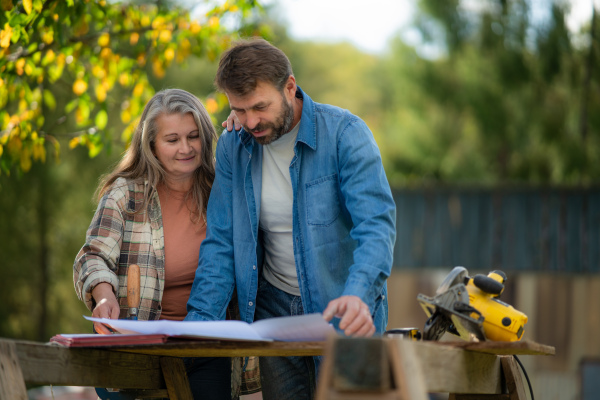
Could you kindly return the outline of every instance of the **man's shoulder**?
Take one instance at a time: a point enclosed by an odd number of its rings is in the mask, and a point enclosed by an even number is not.
[[[351,123],[361,121],[363,120],[348,110],[341,107],[335,105],[315,102],[313,100],[313,109],[317,120],[320,118],[327,121],[333,121]]]
[[[245,136],[247,133],[241,127],[240,130],[234,130],[229,131],[226,129],[224,129],[219,137],[218,141],[223,144],[234,145],[236,144],[241,145]]]

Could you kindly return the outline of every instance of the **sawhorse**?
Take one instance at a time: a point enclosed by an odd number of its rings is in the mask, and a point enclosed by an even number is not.
[[[318,384],[316,400],[358,400],[362,399],[377,400],[428,400],[427,393],[446,392],[451,400],[526,400],[524,384],[513,354],[532,355],[554,355],[555,348],[527,341],[509,343],[505,342],[482,342],[478,343],[456,342],[425,342],[396,338],[379,338],[363,339],[334,337],[328,342]]]

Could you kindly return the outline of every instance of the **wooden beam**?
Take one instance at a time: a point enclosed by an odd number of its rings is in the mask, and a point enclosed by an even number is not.
[[[14,341],[1,339],[0,343],[14,343],[25,382],[36,385],[47,385],[84,386],[137,389],[164,389],[165,385],[160,366],[159,357],[137,354],[131,354],[99,349],[81,348],[66,348],[54,345],[42,344],[34,342]]]
[[[428,392],[470,393],[477,394],[501,394],[501,370],[500,359],[496,355],[464,350],[460,348],[435,342],[414,342],[403,339],[393,339],[397,340],[404,340],[402,347],[413,346],[420,363]]]
[[[281,342],[275,341],[271,342],[263,341],[220,341],[216,340],[208,341],[186,340],[171,340],[166,343],[158,345],[152,345],[121,347],[113,347],[112,350],[122,352],[161,356],[188,357],[220,357],[275,356],[319,356],[324,354],[325,342]]]
[[[27,400],[28,398],[24,380],[15,346],[13,342],[7,341],[0,341],[0,400]]]
[[[439,345],[450,346],[457,348],[484,353],[499,355],[555,355],[555,347],[541,344],[532,341],[524,340],[523,341],[511,342],[486,341],[480,342],[455,341],[441,342],[437,342]]]
[[[187,376],[187,373],[182,359],[174,357],[161,357],[160,362],[168,393],[169,400],[193,400],[193,398]]]

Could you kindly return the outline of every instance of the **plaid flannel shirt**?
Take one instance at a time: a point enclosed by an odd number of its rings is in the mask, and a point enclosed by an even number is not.
[[[130,264],[137,264],[140,268],[140,303],[137,316],[141,320],[159,320],[161,313],[161,301],[164,288],[165,271],[164,235],[160,205],[156,190],[149,202],[148,208],[137,213],[144,201],[144,191],[147,184],[118,178],[114,183],[109,192],[102,197],[86,235],[86,241],[76,257],[73,269],[73,274],[75,289],[80,300],[84,301],[90,312],[96,306],[91,293],[95,286],[104,282],[111,284],[120,306],[120,318],[126,318],[128,310],[127,299],[127,269]],[[243,360],[233,360],[232,387],[232,398],[245,394],[257,392],[261,389],[258,366],[258,358],[252,356],[248,361],[244,373],[240,374]],[[240,318],[236,307],[230,307],[228,318]]]

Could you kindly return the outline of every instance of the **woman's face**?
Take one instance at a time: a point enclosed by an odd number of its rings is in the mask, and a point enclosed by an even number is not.
[[[167,173],[169,178],[175,180],[183,180],[191,178],[193,173],[201,164],[201,146],[200,133],[192,114],[189,113],[185,114],[164,114],[159,116],[156,120],[158,131],[155,140],[155,154],[158,159]]]

